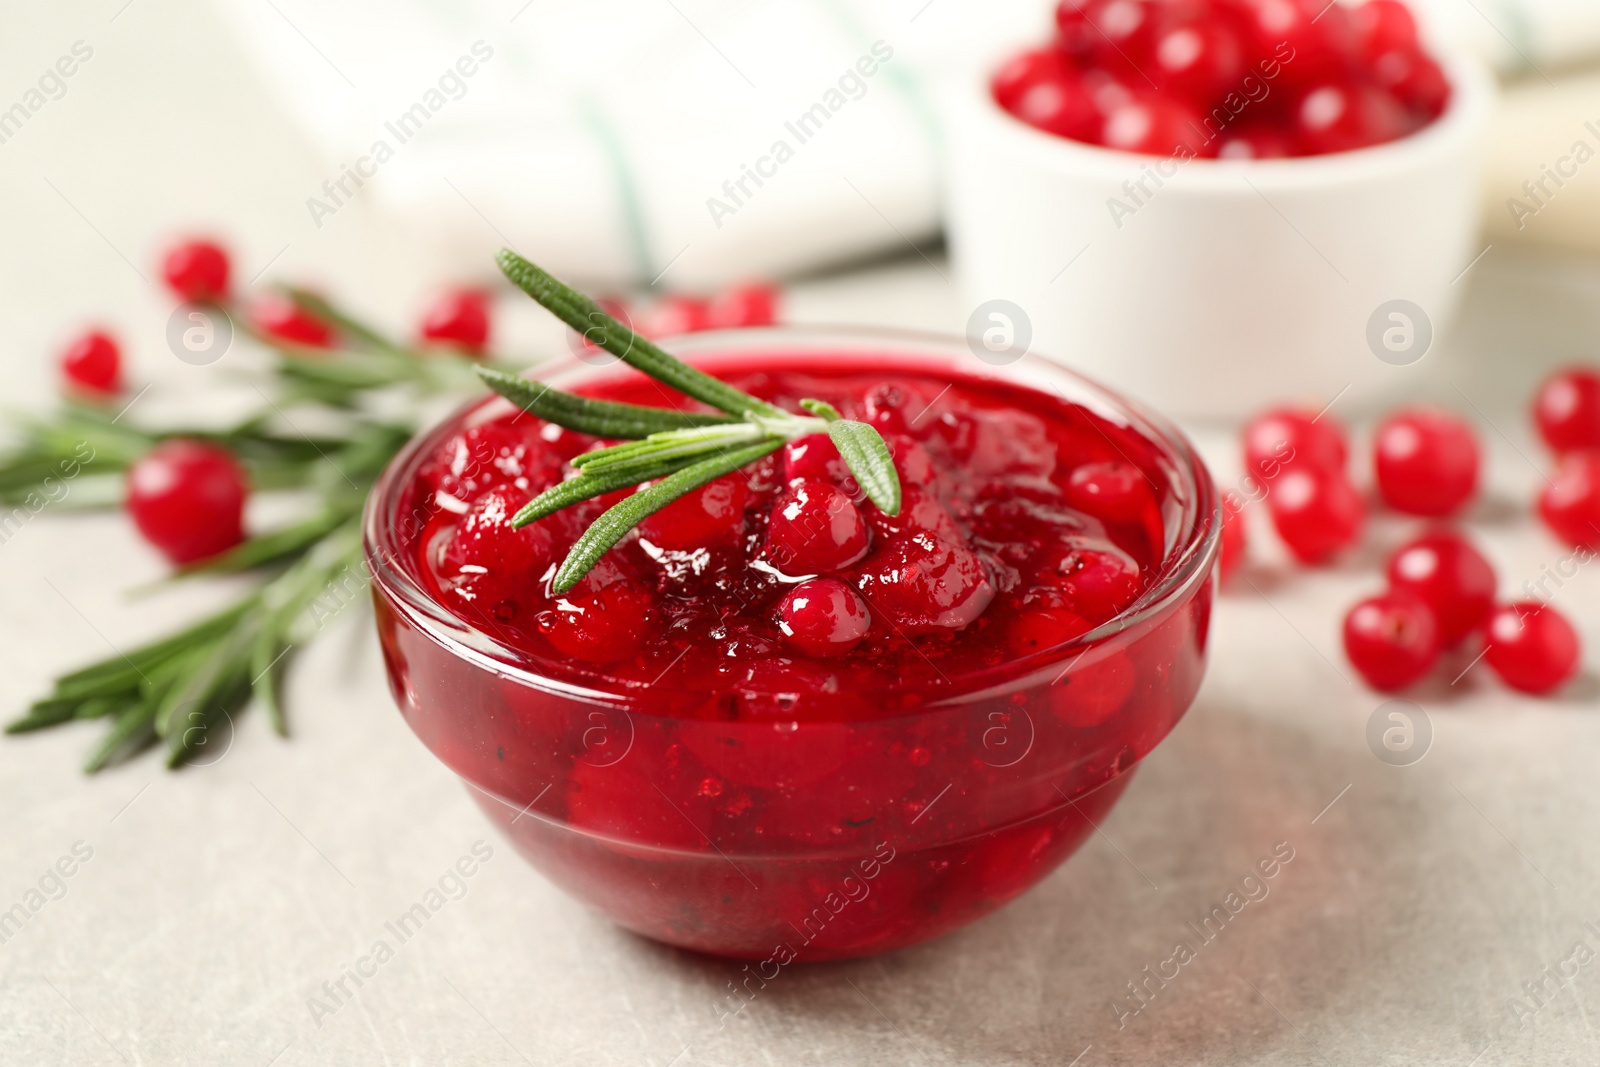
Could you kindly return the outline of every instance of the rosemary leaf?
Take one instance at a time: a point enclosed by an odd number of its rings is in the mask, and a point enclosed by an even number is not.
[[[210,744],[227,744],[227,732],[219,733],[215,728],[224,717],[229,720],[245,706],[251,695],[250,678],[243,672],[243,663],[234,663],[234,668],[200,704],[185,716],[185,722],[169,732],[167,767],[173,770]]]
[[[868,424],[850,420],[836,419],[828,422],[828,432],[831,440],[865,494],[884,514],[892,516],[900,513],[902,493],[898,475],[886,443],[876,429]]]
[[[119,713],[129,704],[129,698],[104,697],[85,700],[78,704],[75,718],[82,720],[98,718]]]
[[[280,736],[287,736],[288,732],[279,694],[279,678],[286,665],[290,646],[283,644],[276,634],[264,631],[252,652],[251,669],[252,684],[257,698],[261,703],[275,732]]]
[[[85,669],[74,677],[57,679],[55,696],[65,699],[85,700],[105,696],[111,696],[137,688],[141,680],[141,667],[138,663],[126,662],[119,658],[108,660]]]
[[[686,464],[682,461],[654,461],[646,459],[636,464],[620,465],[602,475],[582,474],[553,486],[525,505],[512,519],[513,528],[520,528],[572,505],[613,491],[637,485],[644,481],[669,475],[683,468]]]
[[[139,687],[144,673],[174,655],[231,627],[254,606],[257,598],[253,595],[168,637],[134,649],[125,655],[116,655],[57,679],[55,695],[62,698],[85,698],[114,694]]]
[[[516,375],[480,366],[477,373],[492,390],[534,415],[571,430],[606,438],[641,438],[657,432],[735,422],[732,416],[721,414],[682,412],[580,397]]]
[[[732,425],[694,429],[652,435],[644,440],[584,454],[574,458],[572,464],[583,471],[594,475],[648,458],[663,460],[685,458],[721,450],[733,445],[749,442],[773,435],[754,423],[737,423]]]
[[[45,728],[63,723],[76,717],[79,702],[75,700],[49,699],[34,703],[25,715],[7,724],[4,731],[9,734],[17,734]]]
[[[629,485],[635,485],[676,471],[700,458],[704,453],[673,456],[659,456],[650,452],[645,452],[630,458],[626,457],[614,463],[605,465],[597,469],[585,469],[588,478],[609,482],[621,478]],[[718,451],[715,447],[706,451]]]
[[[418,354],[394,342],[374,329],[337,308],[320,295],[304,289],[287,286],[284,291],[296,305],[314,317],[337,327],[342,334],[358,339],[368,347],[393,355],[415,360],[422,359]]]
[[[840,421],[842,417],[838,410],[828,402],[817,399],[802,399],[799,403],[803,409],[830,423]]]
[[[573,329],[638,370],[695,399],[738,417],[750,413],[772,416],[784,414],[773,405],[687,365],[606,313],[599,305],[509,249],[502,249],[495,258],[507,278]]]
[[[382,388],[395,383],[395,371],[391,361],[371,354],[344,353],[336,357],[286,350],[277,371],[284,376],[311,384],[355,392]]]
[[[773,452],[785,443],[783,438],[770,438],[690,464],[619,502],[597,519],[575,543],[550,584],[552,593],[559,595],[572,589],[593,567],[606,552],[642,519],[666,506],[683,495],[725,474],[732,472]]]
[[[173,577],[234,573],[298,555],[321,540],[351,517],[346,511],[329,509],[289,526],[246,540],[232,549],[204,561],[180,568]]]
[[[656,448],[649,442],[648,435],[643,438],[627,441],[623,444],[598,449],[575,456],[568,461],[571,466],[581,471],[592,463],[598,469],[603,469],[607,464],[618,460],[635,458],[641,454],[648,454]]]
[[[131,705],[118,716],[114,725],[92,752],[84,767],[86,773],[95,773],[102,769],[124,749],[137,750],[145,747],[155,740],[153,724],[155,709],[153,702],[144,701]]]
[[[202,675],[215,672],[222,640],[214,639],[186,650],[148,671],[140,689],[141,695],[155,707],[153,725],[158,736],[166,737],[186,694],[198,688],[197,682]]]

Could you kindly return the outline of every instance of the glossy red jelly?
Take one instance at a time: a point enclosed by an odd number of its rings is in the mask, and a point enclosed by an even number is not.
[[[1125,787],[1129,773],[1186,712],[1202,677],[1218,531],[1217,498],[1200,460],[1177,431],[1064,370],[1032,357],[1000,370],[939,339],[784,330],[700,334],[677,342],[682,357],[787,409],[812,396],[882,427],[900,469],[906,504],[894,517],[877,512],[821,437],[803,440],[708,491],[684,497],[624,539],[574,591],[552,600],[542,580],[608,498],[508,532],[505,513],[560,476],[564,459],[597,443],[547,425],[496,398],[476,403],[417,439],[396,459],[369,503],[365,538],[392,692],[418,737],[465,780],[526,857],[551,879],[633,931],[686,948],[752,959],[830,960],[904,947],[970,922],[1036,883],[1078,847]],[[687,402],[624,367],[567,362],[542,377],[565,389],[655,405]]]

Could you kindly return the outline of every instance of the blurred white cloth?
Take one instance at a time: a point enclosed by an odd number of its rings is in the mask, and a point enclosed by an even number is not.
[[[1594,0],[1410,0],[1446,38],[1486,60],[1505,75],[1549,70],[1600,58],[1600,4]]]
[[[810,0],[756,5],[735,0],[294,0],[215,0],[289,108],[328,158],[328,186],[307,191],[306,212],[322,226],[356,200],[404,228],[440,271],[481,272],[486,234],[583,283],[622,286],[652,282],[692,289],[741,278],[789,275],[865,255],[927,244],[939,231],[937,81],[968,72],[1016,42],[1044,39],[1051,7],[1040,0],[995,0],[979,6],[951,0]],[[1593,0],[1428,0],[1435,29],[1504,68],[1562,63],[1600,48],[1600,5]]]
[[[469,247],[479,268],[484,226],[556,271],[590,282],[646,284],[670,266],[669,283],[690,288],[740,277],[773,276],[932,238],[938,230],[936,121],[927,78],[967,54],[1046,32],[1049,14],[1036,3],[992,4],[980,19],[956,0],[826,0],[756,5],[725,0],[383,0],[351,0],[335,5],[306,0],[217,0],[246,47],[328,159],[334,181],[381,139],[395,150],[359,195],[414,229],[427,253],[452,259]],[[478,42],[493,54],[431,116],[415,139],[401,145],[386,124],[413,107]],[[780,140],[794,153],[780,164],[772,157]],[[769,171],[758,188],[745,167]]]

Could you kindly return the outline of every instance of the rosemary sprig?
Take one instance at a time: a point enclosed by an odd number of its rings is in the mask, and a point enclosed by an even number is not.
[[[552,594],[567,593],[640,521],[687,493],[763,458],[797,437],[826,431],[868,498],[888,515],[898,514],[902,503],[898,475],[886,443],[872,425],[844,419],[831,404],[811,398],[800,402],[810,416],[792,414],[689,366],[610,316],[598,304],[510,250],[502,249],[496,259],[507,278],[573,329],[638,370],[692,398],[728,414],[711,416],[584,398],[484,367],[478,374],[496,392],[543,419],[572,430],[628,442],[580,454],[571,461],[578,474],[540,494],[513,517],[512,526],[520,528],[577,503],[625,488],[650,483],[598,516],[575,543],[549,583]]]
[[[499,261],[508,278],[586,338],[711,411],[658,408],[579,397],[458,356],[417,353],[307,290],[286,290],[303,309],[337,327],[339,348],[306,349],[257,333],[243,315],[232,315],[242,332],[274,350],[277,399],[229,429],[183,426],[148,428],[99,408],[72,406],[54,419],[26,421],[19,442],[0,456],[0,502],[39,511],[45,506],[111,506],[121,501],[121,473],[157,442],[178,436],[212,440],[240,457],[256,490],[289,489],[315,502],[302,519],[257,535],[216,558],[177,572],[177,576],[247,573],[259,576],[258,584],[230,605],[176,632],[61,676],[48,695],[5,729],[18,734],[82,719],[106,719],[110,725],[84,765],[90,773],[148,745],[163,745],[169,767],[188,761],[216,739],[216,726],[259,698],[276,732],[287,733],[278,691],[285,665],[329,618],[361,593],[359,517],[365,494],[416,426],[384,414],[475,382],[473,372],[497,392],[544,420],[615,443],[575,458],[573,476],[541,494],[514,518],[520,527],[587,499],[635,486],[644,486],[601,515],[576,542],[551,582],[556,594],[569,590],[643,518],[700,486],[767,456],[798,435],[827,432],[870,499],[891,515],[900,508],[900,487],[887,447],[873,427],[842,419],[826,402],[806,400],[804,414],[787,412],[683,363],[605,313],[597,304],[513,253],[501,252]],[[282,408],[313,408],[318,435],[304,436]]]
[[[833,406],[819,400],[807,399],[800,402],[801,406],[824,420],[830,438],[868,498],[887,515],[897,515],[901,506],[901,489],[891,455],[882,437],[869,425],[844,419]]]
[[[683,412],[592,399],[570,394],[516,375],[485,367],[478,370],[479,376],[498,393],[535,415],[573,430],[606,438],[642,437],[652,433],[680,429],[737,422],[731,415]]]
[[[568,286],[509,249],[501,249],[495,260],[510,281],[588,340],[637,369],[688,396],[740,418],[749,413],[772,416],[783,414],[778,408],[681,362],[604,311],[595,301]]]
[[[119,505],[124,471],[151,447],[174,436],[204,439],[226,448],[241,460],[254,490],[291,490],[312,502],[304,517],[258,534],[221,555],[174,573],[174,578],[242,572],[258,576],[258,584],[230,605],[178,631],[59,677],[49,695],[5,727],[7,733],[25,733],[83,719],[107,719],[110,727],[94,747],[84,767],[90,773],[153,744],[163,747],[170,767],[217,749],[220,729],[256,697],[276,733],[288,733],[279,697],[280,679],[292,658],[337,611],[361,598],[359,516],[369,487],[418,427],[384,412],[403,410],[408,398],[386,395],[409,389],[411,403],[449,391],[464,393],[477,382],[467,359],[453,354],[415,353],[311,294],[292,291],[290,296],[339,327],[340,349],[308,351],[256,336],[276,352],[277,398],[230,428],[137,425],[137,414],[71,404],[54,418],[21,420],[17,442],[0,454],[0,504],[29,508]],[[308,437],[283,410],[304,406],[320,429]]]
[[[340,580],[359,560],[359,523],[349,519],[328,533],[284,571],[232,605],[171,636],[114,655],[58,679],[50,696],[34,704],[26,715],[6,726],[7,733],[22,733],[81,718],[113,717],[113,727],[91,753],[84,770],[95,772],[126,751],[165,740],[168,765],[176,767],[212,740],[217,722],[242,710],[253,692],[262,697],[275,731],[286,734],[286,725],[276,701],[276,676],[288,651],[307,640],[309,632],[346,601]]]
[[[566,592],[576,585],[609,549],[643,519],[688,492],[770,454],[785,442],[780,438],[773,438],[722,453],[687,465],[627,498],[604,513],[579,537],[552,580],[551,588],[554,593]]]

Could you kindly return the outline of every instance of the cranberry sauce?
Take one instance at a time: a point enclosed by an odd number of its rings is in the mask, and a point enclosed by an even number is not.
[[[515,531],[508,520],[531,497],[572,472],[565,459],[602,443],[511,410],[449,438],[419,468],[414,506],[437,505],[437,515],[416,541],[416,565],[432,594],[460,618],[570,679],[605,688],[825,695],[837,718],[892,711],[968,687],[960,681],[1048,651],[1114,618],[1159,579],[1164,548],[1163,503],[1169,478],[1144,438],[1055,397],[986,380],[859,373],[842,364],[719,366],[719,374],[739,387],[793,411],[802,397],[820,397],[884,433],[900,476],[904,504],[897,515],[886,515],[863,496],[826,434],[800,438],[761,462],[710,483],[648,518],[567,595],[550,597],[545,581],[587,524],[631,489],[570,509]],[[624,371],[587,392],[612,399],[659,406],[683,401],[652,380]]]
[[[785,408],[815,396],[880,427],[893,447],[905,497],[900,514],[886,517],[861,497],[824,437],[806,439],[651,516],[566,597],[548,598],[543,579],[604,501],[510,531],[507,518],[537,491],[565,476],[565,459],[596,444],[495,403],[469,410],[415,446],[386,477],[368,513],[367,558],[374,569],[378,625],[395,700],[418,738],[477,790],[478,801],[531,863],[570,893],[640,934],[692,949],[781,963],[859,956],[921,941],[979,918],[1043,878],[1083,842],[1126,785],[1131,771],[1187,711],[1203,675],[1215,541],[1213,488],[1185,443],[1036,391],[930,370],[946,363],[930,341],[879,353],[866,341],[843,356],[800,354],[706,367]],[[620,370],[589,391],[615,399],[672,405],[670,391]]]

